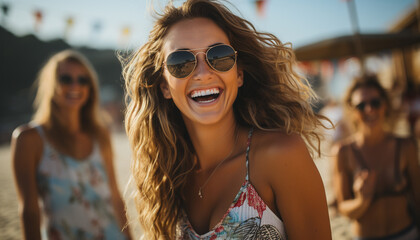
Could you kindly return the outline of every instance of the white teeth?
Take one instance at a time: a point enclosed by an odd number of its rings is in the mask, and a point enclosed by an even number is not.
[[[198,97],[209,96],[207,95],[217,94],[219,93],[219,89],[217,88],[213,88],[211,89],[195,91],[192,92],[191,95],[192,98]]]

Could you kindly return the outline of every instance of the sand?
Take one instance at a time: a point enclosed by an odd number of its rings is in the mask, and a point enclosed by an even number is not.
[[[16,192],[12,172],[10,154],[10,144],[0,146],[0,224],[0,240],[17,240],[22,238],[18,213],[18,208]],[[124,132],[117,132],[112,135],[115,159],[114,161],[118,183],[124,199],[126,201],[131,231],[134,239],[138,239],[141,235],[141,230],[137,220],[137,216],[131,193],[132,188],[126,187],[128,182],[130,173],[129,168],[131,156],[129,145]],[[333,237],[334,240],[351,240],[349,228],[349,223],[347,219],[336,214],[334,210],[330,209],[331,224]],[[333,197],[330,186],[329,169],[329,162],[328,158],[322,158],[315,161],[324,182],[326,189],[326,194],[329,202]]]

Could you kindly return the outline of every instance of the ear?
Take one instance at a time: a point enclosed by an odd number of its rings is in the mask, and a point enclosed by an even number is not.
[[[169,86],[166,80],[165,80],[160,84],[160,88],[164,98],[166,99],[170,99],[172,98],[171,93],[169,89]]]
[[[238,67],[237,72],[237,79],[238,87],[241,87],[243,84],[243,78],[244,74],[242,68]]]

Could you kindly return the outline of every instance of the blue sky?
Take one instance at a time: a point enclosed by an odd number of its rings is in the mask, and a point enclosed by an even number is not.
[[[0,3],[7,4],[11,7],[5,23],[0,23],[14,33],[20,36],[34,32],[34,11],[38,9],[42,11],[43,18],[38,31],[35,35],[44,40],[49,40],[63,37],[66,24],[66,18],[72,17],[74,21],[73,27],[69,30],[67,39],[69,43],[78,46],[86,46],[100,48],[129,48],[139,46],[146,41],[148,33],[151,29],[153,21],[148,11],[148,7],[152,0],[55,0],[0,0]],[[318,40],[352,33],[352,28],[346,2],[341,0],[267,0],[265,17],[258,16],[253,0],[231,0],[231,2],[245,18],[252,22],[258,30],[273,33],[284,42],[291,42],[295,48]],[[386,32],[391,24],[416,5],[416,0],[355,0],[361,33],[374,32],[372,33]],[[129,37],[123,38],[121,32],[124,27],[129,27],[131,31]],[[93,25],[98,22],[102,25],[100,31],[93,31]],[[165,0],[153,0],[156,5],[164,6]]]

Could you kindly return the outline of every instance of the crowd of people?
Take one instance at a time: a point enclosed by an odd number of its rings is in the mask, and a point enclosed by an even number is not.
[[[186,0],[179,8],[169,3],[154,25],[147,42],[125,60],[123,74],[127,99],[124,124],[132,151],[131,176],[135,185],[136,208],[145,239],[312,239],[327,240],[332,238],[325,189],[313,158],[322,155],[323,132],[329,129],[329,119],[313,110],[317,97],[305,78],[295,71],[296,59],[291,46],[283,43],[273,34],[256,31],[253,25],[220,2],[211,0]],[[124,203],[117,187],[110,136],[103,112],[100,108],[99,82],[94,69],[84,56],[73,50],[66,50],[53,55],[41,70],[36,82],[35,112],[32,121],[15,129],[11,143],[13,165],[24,239],[131,239]],[[391,100],[375,75],[362,75],[353,81],[343,102],[351,126],[346,126],[347,135],[329,145],[334,158],[331,163],[336,207],[339,213],[351,219],[355,239],[375,239],[414,240],[420,238],[420,171],[416,139],[397,136],[392,132],[393,122]]]

